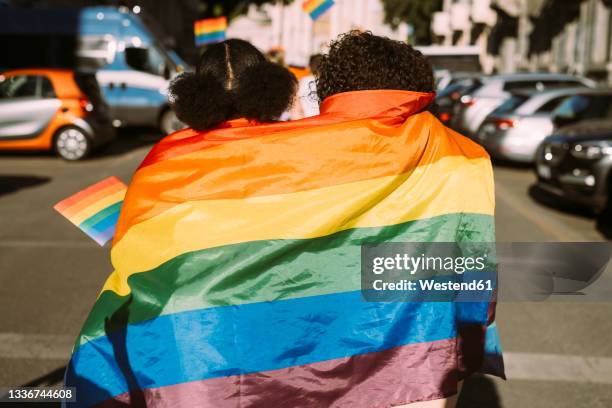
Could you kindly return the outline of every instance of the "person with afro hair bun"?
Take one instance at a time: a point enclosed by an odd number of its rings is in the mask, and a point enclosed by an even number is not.
[[[209,46],[200,59],[195,72],[182,73],[172,82],[169,91],[171,105],[179,120],[194,129],[203,131],[233,119],[243,118],[256,122],[270,122],[278,119],[291,104],[296,92],[297,82],[293,74],[283,67],[267,60],[263,54],[248,42],[237,39],[231,39]]]
[[[455,243],[461,253],[469,251],[472,259],[482,253],[465,244],[494,243],[494,194],[491,162],[482,147],[444,126],[427,110],[435,98],[432,69],[424,56],[407,44],[364,32],[348,32],[331,44],[315,75],[320,114],[294,121],[278,121],[296,95],[296,80],[284,67],[271,63],[250,43],[232,39],[208,47],[194,72],[179,75],[170,86],[171,106],[188,127],[165,137],[155,145],[135,172],[122,204],[111,251],[113,270],[84,328],[66,375],[66,385],[78,389],[80,405],[206,407],[298,408],[453,407],[463,380],[478,372],[504,375],[494,316],[494,290],[456,302],[454,293],[417,291],[416,298],[406,291],[376,291],[376,282],[398,285],[406,278],[456,284],[454,271],[431,277],[429,270],[405,275],[401,266],[385,275],[377,269],[402,255],[378,256],[395,252],[386,243],[418,243],[416,259],[436,251],[429,243]],[[470,285],[473,274],[456,274]]]

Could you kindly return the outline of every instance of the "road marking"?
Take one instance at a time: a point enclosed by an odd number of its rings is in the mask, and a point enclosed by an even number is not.
[[[591,383],[612,384],[612,357],[589,357],[553,354],[513,352],[505,352],[504,357],[506,372],[509,380],[552,381],[562,381],[576,383]],[[59,335],[0,333],[0,358],[21,359],[40,359],[69,360],[74,340],[73,336]]]
[[[567,227],[559,218],[552,218],[549,214],[545,214],[540,208],[529,202],[525,206],[525,202],[510,191],[499,182],[495,184],[496,196],[507,205],[545,232],[549,234],[557,240],[561,241],[576,242],[587,241],[584,236],[575,232],[572,228]],[[531,205],[534,208],[527,208]]]
[[[612,357],[588,357],[554,354],[527,353],[515,352],[504,352],[504,361],[508,380],[554,381],[563,381],[577,383],[589,383],[612,384]]]
[[[93,241],[90,242],[86,241],[81,242],[71,241],[38,241],[16,240],[7,240],[3,241],[0,241],[0,248],[25,248],[23,247],[32,248],[101,248]]]
[[[21,359],[37,359],[68,360],[70,356],[75,339],[73,336],[59,335],[35,334],[0,333],[0,358]]]

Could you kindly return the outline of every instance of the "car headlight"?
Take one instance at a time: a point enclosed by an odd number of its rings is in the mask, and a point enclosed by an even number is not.
[[[593,141],[591,142],[582,142],[574,144],[571,148],[570,151],[573,156],[577,158],[584,159],[588,159],[592,160],[599,159],[607,155],[612,155],[612,143],[608,141]]]

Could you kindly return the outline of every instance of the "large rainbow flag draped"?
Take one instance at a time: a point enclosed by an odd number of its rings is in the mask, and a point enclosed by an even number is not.
[[[334,95],[323,102],[320,116],[293,122],[258,125],[240,119],[203,134],[187,128],[169,136],[155,146],[135,174],[124,201],[111,253],[114,267],[76,343],[66,375],[66,385],[77,387],[78,406],[115,406],[119,401],[133,405],[196,407],[387,407],[454,394],[457,381],[481,369],[503,376],[492,302],[455,303],[451,302],[365,302],[360,293],[360,246],[365,243],[396,242],[492,242],[494,238],[494,198],[492,170],[486,153],[471,141],[446,128],[426,110],[434,95],[402,91],[361,91]]]

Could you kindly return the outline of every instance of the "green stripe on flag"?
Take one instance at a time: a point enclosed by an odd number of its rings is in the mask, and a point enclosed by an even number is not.
[[[117,311],[127,312],[125,322],[136,323],[162,315],[203,308],[271,301],[359,290],[361,286],[361,244],[390,242],[494,242],[494,218],[488,215],[458,213],[409,222],[392,226],[352,229],[313,239],[253,241],[186,253],[171,260],[150,271],[134,274],[128,280],[132,295],[122,297],[111,291],[106,291],[101,294],[84,326],[75,348],[95,338],[106,334],[105,321]],[[110,332],[123,327],[111,327]]]

